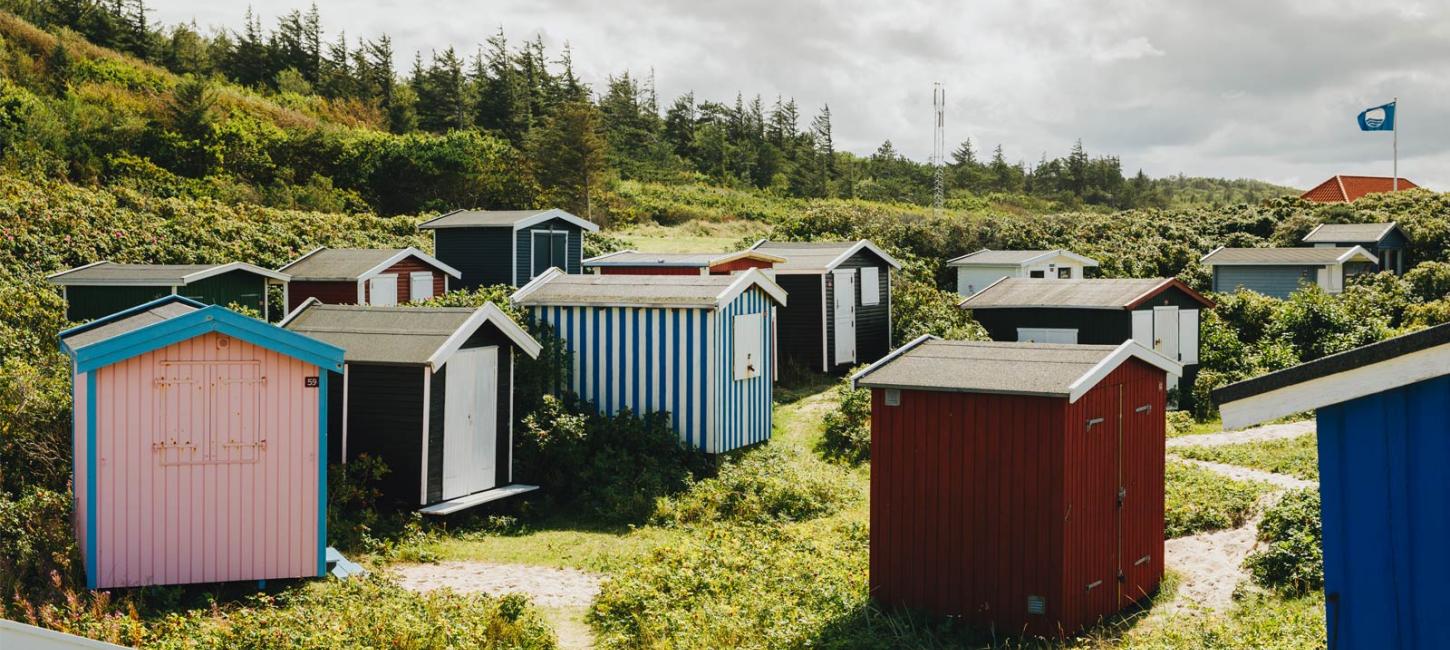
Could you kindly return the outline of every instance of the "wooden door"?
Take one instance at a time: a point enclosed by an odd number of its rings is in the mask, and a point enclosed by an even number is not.
[[[445,380],[444,459],[442,494],[444,501],[492,488],[495,484],[497,413],[497,346],[459,349],[447,362]]]
[[[1119,508],[1120,526],[1120,569],[1122,573],[1119,605],[1124,606],[1147,597],[1160,581],[1163,564],[1163,518],[1164,420],[1162,409],[1166,408],[1164,391],[1158,382],[1139,380],[1119,387],[1122,403],[1122,435],[1118,452],[1122,503]]]
[[[835,336],[835,364],[854,363],[856,359],[856,276],[855,269],[834,270],[833,309],[833,317]]]
[[[382,274],[368,280],[369,290],[369,297],[368,304],[375,306],[392,306],[398,303],[398,274]]]

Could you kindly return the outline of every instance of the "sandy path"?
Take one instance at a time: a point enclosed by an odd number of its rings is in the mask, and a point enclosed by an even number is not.
[[[1293,476],[1235,465],[1185,458],[1170,454],[1168,459],[1198,466],[1235,480],[1248,481],[1258,481],[1268,483],[1282,489],[1313,488],[1318,486],[1317,482],[1298,478]]]
[[[1236,431],[1182,436],[1166,439],[1166,446],[1170,448],[1192,446],[1219,446],[1298,437],[1316,432],[1315,421],[1310,419],[1301,421],[1281,424],[1273,424]]]
[[[416,591],[425,591],[445,587],[461,593],[482,593],[495,596],[511,593],[520,593],[529,597],[534,604],[547,608],[588,606],[599,591],[602,575],[578,570],[515,564],[455,561],[432,564],[400,565],[391,569],[405,588]]]

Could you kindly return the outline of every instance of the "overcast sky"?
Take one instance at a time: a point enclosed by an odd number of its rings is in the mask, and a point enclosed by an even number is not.
[[[1012,161],[1063,155],[1077,137],[1092,154],[1119,154],[1126,172],[1256,178],[1306,188],[1335,173],[1391,174],[1391,134],[1358,131],[1354,116],[1365,108],[1400,97],[1400,174],[1439,190],[1450,190],[1450,2],[1203,0],[1198,2],[997,0],[938,2],[903,0],[751,0],[603,2],[584,0],[474,1],[318,0],[328,40],[344,29],[350,39],[390,34],[405,70],[416,52],[452,46],[470,53],[501,26],[514,42],[540,35],[552,52],[570,42],[578,72],[598,90],[611,72],[654,73],[662,104],[690,89],[699,97],[732,102],[736,93],[793,96],[803,109],[804,126],[820,104],[830,104],[837,146],[865,155],[889,138],[906,155],[925,161],[931,150],[932,82],[941,81],[947,90],[946,137],[949,149],[968,136],[984,151],[1000,142]],[[238,28],[244,4],[153,0],[154,18],[166,23],[196,20],[198,26]],[[269,28],[284,11],[306,7],[306,0],[255,0],[252,5]]]

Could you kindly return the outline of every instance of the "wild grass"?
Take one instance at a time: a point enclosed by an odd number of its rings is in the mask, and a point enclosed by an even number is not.
[[[1188,458],[1248,467],[1276,473],[1291,475],[1306,480],[1318,480],[1317,449],[1317,439],[1315,434],[1308,434],[1299,437],[1211,447],[1190,447],[1175,449],[1176,453]]]
[[[1259,498],[1269,490],[1269,486],[1263,483],[1240,481],[1226,478],[1211,471],[1180,462],[1169,461],[1165,468],[1165,537],[1169,539],[1205,532],[1239,527],[1249,519]]]

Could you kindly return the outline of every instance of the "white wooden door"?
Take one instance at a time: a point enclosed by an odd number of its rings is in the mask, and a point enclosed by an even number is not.
[[[856,274],[855,269],[834,270],[834,287],[833,291],[835,344],[835,364],[854,363],[856,359],[856,306],[855,302],[856,290]]]
[[[1154,349],[1171,360],[1178,361],[1180,357],[1179,334],[1179,309],[1175,306],[1167,307],[1154,307],[1153,313],[1154,337]]]
[[[398,276],[394,274],[383,274],[369,280],[369,304],[376,306],[392,306],[398,303]]]
[[[497,346],[459,349],[446,363],[444,448],[442,497],[446,500],[495,487],[497,412]]]
[[[413,272],[409,274],[410,282],[410,301],[415,302],[426,300],[432,298],[434,294],[434,274],[431,272]]]

